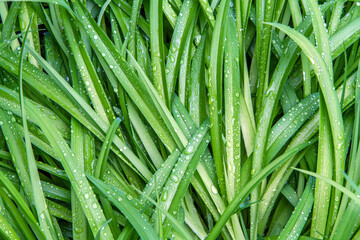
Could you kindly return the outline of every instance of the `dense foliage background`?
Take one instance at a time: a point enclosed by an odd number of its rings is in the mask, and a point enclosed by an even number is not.
[[[360,152],[359,148],[360,106],[360,2],[340,0],[335,1],[295,0],[134,0],[31,0],[7,2],[0,1],[0,231],[2,239],[211,239],[360,239]]]

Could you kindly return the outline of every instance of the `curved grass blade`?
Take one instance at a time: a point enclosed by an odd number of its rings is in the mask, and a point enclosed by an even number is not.
[[[262,117],[258,124],[255,137],[254,147],[253,158],[252,162],[259,168],[261,167],[263,162],[266,149],[267,138],[270,131],[271,122],[274,115],[274,109],[278,100],[280,92],[284,85],[286,80],[290,73],[298,57],[296,54],[299,51],[294,41],[288,38],[288,39],[284,41],[284,46],[288,46],[278,63],[273,73],[269,88],[267,90],[263,104],[261,112]],[[298,30],[306,35],[310,34],[310,18],[303,21],[299,26]],[[322,6],[322,11],[324,11],[330,7],[332,3],[327,3]],[[252,173],[256,173],[259,169],[254,168],[248,171]],[[254,195],[254,202],[258,196]]]
[[[129,55],[133,61],[134,65],[140,76],[140,78],[143,82],[146,88],[150,95],[151,99],[155,104],[161,116],[169,130],[170,130],[171,134],[177,143],[177,147],[181,150],[185,144],[186,146],[187,140],[174,119],[171,114],[170,110],[166,107],[165,103],[161,100],[160,96],[156,93],[155,87],[153,86],[143,70],[131,54],[129,54]],[[173,149],[176,149],[175,145]]]
[[[333,142],[333,146],[335,151],[335,178],[338,183],[342,183],[342,176],[339,175],[344,168],[345,158],[344,129],[342,114],[340,106],[338,97],[335,90],[332,79],[332,73],[329,73],[329,68],[315,47],[304,36],[292,29],[283,25],[274,23],[276,24],[271,24],[287,34],[300,46],[309,59],[313,66],[316,74],[318,78],[319,84],[323,94],[331,125],[331,129]],[[337,200],[335,204],[337,206],[340,200],[339,192],[336,192]]]
[[[102,178],[104,175],[107,163],[107,161],[111,145],[117,129],[118,128],[121,121],[120,118],[116,118],[111,124],[109,128],[109,130],[106,136],[98,156],[98,160],[96,165],[95,170],[94,176],[97,178]],[[108,200],[102,197],[100,197],[101,204],[104,210],[105,215],[109,220],[101,227],[103,227],[108,224],[113,234],[116,236],[120,234],[115,218],[114,212]],[[100,238],[100,230],[97,234]],[[114,221],[111,220],[114,219]]]
[[[333,147],[331,143],[331,132],[329,119],[324,100],[321,94],[320,96],[320,114],[319,133],[318,152],[317,165],[316,170],[318,174],[331,178],[333,173],[333,164],[334,159],[333,152]],[[326,234],[325,229],[326,228],[328,215],[330,204],[334,204],[330,202],[331,191],[331,187],[323,181],[316,180],[315,186],[314,201],[313,217],[311,223],[311,232],[309,236],[317,238],[324,236]]]
[[[292,164],[285,164],[282,166],[272,175],[267,187],[267,188],[262,197],[263,200],[260,203],[259,213],[259,218],[262,219],[260,223],[260,228],[264,228],[267,221],[275,204],[275,201],[280,192],[283,187],[287,182],[292,172],[289,168],[291,165],[295,167],[300,160],[301,159],[294,159]],[[319,118],[319,113],[317,112],[299,131],[294,137],[287,148],[290,149],[295,146],[306,141],[315,134],[318,128]],[[351,103],[354,97],[354,88],[346,88],[344,101],[345,105]],[[354,75],[348,79],[347,86],[354,84]],[[342,92],[342,87],[337,88],[337,94],[340,99]],[[312,168],[315,169],[315,166]]]
[[[176,211],[178,210],[180,202],[184,196],[186,190],[191,178],[187,177],[193,175],[201,155],[205,149],[210,140],[210,136],[208,135],[209,121],[205,121],[199,128],[197,132],[193,136],[181,155],[170,176],[164,187],[163,192],[161,195],[161,200],[160,205],[167,210],[172,209],[170,210]],[[154,215],[152,219],[156,219]],[[186,174],[187,171],[190,174]]]
[[[261,170],[258,174],[254,175],[251,179],[240,191],[229,204],[220,218],[212,230],[208,235],[207,240],[212,240],[217,238],[221,230],[225,225],[228,220],[241,203],[243,202],[250,193],[257,185],[261,183],[262,180],[276,169],[280,165],[293,156],[298,152],[303,149],[309,146],[315,142],[315,139],[308,142],[298,145],[289,151],[279,157],[273,161],[268,165]]]
[[[148,121],[168,149],[175,149],[176,144],[180,147],[183,143],[180,142],[181,137],[181,133],[176,134],[172,133],[174,129],[168,127],[164,127],[162,120],[159,115],[159,109],[157,109],[157,105],[152,101],[148,101],[150,92],[146,90],[146,86],[144,84],[131,70],[126,62],[122,59],[113,45],[105,34],[94,22],[87,10],[80,3],[76,3],[76,11],[81,15],[87,16],[84,18],[79,18],[90,36],[92,42],[100,52],[106,56],[105,60],[110,67],[113,66],[112,71],[120,82],[126,91],[140,110],[141,110],[146,117]],[[152,53],[156,50],[153,48]],[[92,28],[88,28],[89,24]],[[146,177],[150,179],[150,176]]]
[[[223,88],[222,70],[223,66],[223,50],[225,35],[225,30],[223,27],[227,19],[228,10],[230,4],[230,0],[225,0],[221,2],[218,12],[211,42],[210,62],[208,90],[209,101],[210,123],[210,129],[212,141],[211,142],[217,175],[221,193],[224,197],[226,195],[226,191],[224,169],[224,156],[223,149],[222,130],[223,126],[222,122]]]
[[[128,105],[129,116],[132,124],[134,128],[138,134],[152,162],[157,169],[160,168],[161,164],[163,163],[163,159],[160,153],[156,144],[151,137],[150,133],[147,131],[146,126],[141,119],[139,115],[135,109],[135,107],[130,101],[126,104]]]
[[[313,192],[314,182],[315,182],[313,178],[310,178],[305,189],[303,194],[292,215],[285,227],[281,233],[278,239],[281,240],[293,240],[298,239],[298,237],[301,233],[307,221],[309,215],[311,211],[314,199],[314,190]]]
[[[344,51],[343,49],[343,45],[345,45],[345,48],[352,45],[354,42],[360,38],[360,18],[358,18],[353,21],[352,21],[344,27],[334,33],[330,38],[330,47],[333,60],[334,59],[340,55]]]
[[[22,121],[24,132],[24,136],[26,156],[28,167],[29,174],[31,185],[33,192],[33,203],[37,213],[41,229],[44,233],[46,238],[51,239],[57,239],[57,236],[53,227],[52,219],[48,210],[45,199],[44,193],[40,185],[39,186],[40,179],[38,171],[36,165],[33,151],[29,134],[27,121],[25,109],[25,105],[23,93],[22,65],[23,61],[23,56],[28,34],[31,24],[33,16],[32,16],[26,31],[23,42],[20,52],[19,69],[18,78],[19,76],[19,92],[21,113]]]
[[[292,109],[287,112],[272,128],[268,138],[266,158],[265,162],[268,163],[271,161],[285,144],[298,130],[318,109],[319,105],[319,94],[315,93],[305,98]]]
[[[42,119],[38,109],[35,108],[30,105],[26,105],[27,109],[33,116],[37,118],[40,127],[57,153],[60,159],[65,171],[67,174],[78,199],[86,216],[93,234],[95,236],[101,228],[106,220],[100,208],[99,204],[94,195],[86,178],[83,170],[78,165],[74,154],[69,147],[62,137],[53,127],[50,123]],[[113,239],[111,232],[107,225],[105,228],[101,230],[101,235],[103,239]]]
[[[359,114],[360,86],[359,84],[360,80],[360,69],[358,66],[357,74],[356,72],[357,78],[355,82],[355,93],[354,120],[354,125],[352,135],[351,151],[350,155],[348,171],[348,176],[350,180],[348,179],[345,187],[350,187],[352,182],[358,182],[359,178],[359,153],[360,155],[359,146],[359,125],[360,118]],[[338,238],[342,237],[345,239],[350,239],[354,232],[357,225],[358,219],[360,208],[359,209],[355,203],[354,205],[352,201],[350,204],[347,196],[343,196],[338,215],[335,223],[332,230],[330,238]],[[349,224],[353,222],[356,224]]]
[[[4,174],[1,170],[0,173],[0,180],[1,184],[5,187],[8,192],[12,197],[18,208],[20,209],[24,216],[27,222],[30,226],[34,233],[37,239],[45,240],[46,238],[39,225],[38,222],[32,213],[27,204],[21,195],[16,189],[15,187],[10,181]]]
[[[0,191],[1,199],[4,206],[1,206],[4,208],[2,216],[1,216],[3,221],[6,221],[10,220],[10,214],[14,222],[9,222],[10,228],[10,231],[13,227],[15,231],[17,235],[17,237],[15,234],[14,238],[19,237],[17,239],[21,238],[20,239],[24,238],[28,239],[35,240],[36,238],[31,230],[29,225],[26,221],[21,213],[15,204],[5,192],[1,187]],[[5,209],[7,209],[9,213],[6,213]],[[7,225],[5,222],[5,226]],[[16,222],[15,224],[13,223]],[[10,233],[11,235],[11,230]]]
[[[68,38],[68,42],[76,63],[79,74],[85,85],[86,92],[90,99],[95,110],[98,114],[104,121],[107,124],[114,119],[114,114],[112,110],[111,106],[107,98],[99,78],[84,45],[78,38],[77,35],[80,35],[73,28],[68,14],[63,10],[61,10],[61,15],[63,20],[62,23],[64,27],[64,31]]]
[[[329,41],[329,35],[328,37],[326,26],[320,9],[319,6],[315,0],[305,0],[304,3],[305,7],[308,7],[311,15],[313,28],[317,46],[318,51],[321,55],[324,61],[332,81],[333,76],[333,72],[332,63],[331,53]]]
[[[311,222],[311,228],[310,237],[322,238],[326,234],[325,229],[327,224],[332,225],[337,212],[340,201],[341,193],[336,191],[331,197],[332,201],[330,203],[330,198],[331,190],[328,185],[323,182],[317,180],[315,186],[313,218]],[[317,172],[322,175],[331,178],[333,169],[333,155],[334,149],[331,143],[332,138],[336,138],[336,134],[331,136],[330,120],[328,112],[325,105],[329,105],[329,102],[325,101],[321,93],[320,100],[320,107],[319,142],[317,166]],[[312,0],[307,0],[303,2],[309,9],[311,17],[318,51],[321,55],[326,66],[329,77],[328,82],[333,83],[333,73],[332,62],[329,39],[322,14],[316,1]],[[342,182],[341,176],[339,179],[339,170],[343,168],[344,166],[343,160],[338,156],[335,160],[335,170],[334,174],[337,181]],[[326,221],[329,216],[330,222]],[[322,92],[325,90],[322,88]]]
[[[288,77],[298,57],[297,53],[299,52],[295,42],[288,37],[284,42],[284,46],[286,46],[284,53],[280,59],[273,73],[271,81],[264,98],[260,114],[261,118],[259,119],[254,142],[254,149],[252,161],[252,169],[250,171],[252,175],[258,172],[262,168],[264,163],[267,139],[274,115],[275,107],[286,80]],[[298,30],[306,35],[310,34],[310,18],[306,19],[299,25]],[[254,227],[258,224],[257,215],[260,210],[256,210],[257,205],[253,205],[251,208]],[[258,201],[260,197],[258,192],[254,191],[252,195],[252,201]],[[325,10],[331,6],[331,4],[324,4],[321,10]],[[262,203],[258,204],[262,206]]]
[[[4,236],[4,239],[8,239],[10,240],[15,239],[13,240],[18,240],[20,239],[17,235],[16,231],[14,229],[8,221],[3,214],[0,214],[0,231],[3,238]]]
[[[106,162],[109,154],[110,148],[111,145],[117,129],[121,121],[120,118],[116,118],[111,124],[100,151],[98,158],[97,165],[95,169],[95,174],[93,175],[97,178],[99,178],[104,175],[105,170],[106,166]]]
[[[143,197],[140,198],[140,203],[141,201],[143,206],[142,209],[144,210],[150,207],[150,204],[146,202],[145,196],[147,196],[153,199],[156,197],[156,191],[158,191],[162,189],[169,176],[181,153],[178,149],[174,150],[171,154],[165,161],[148,182],[146,186],[143,190]]]
[[[192,178],[197,168],[200,159],[210,141],[210,134],[208,133],[208,129],[209,121],[205,121],[200,127],[188,144],[178,161],[174,168],[175,171],[172,172],[169,179],[164,187],[164,191],[161,196],[160,206],[164,207],[167,211],[174,214],[178,212],[182,201],[188,188]],[[167,236],[171,228],[170,226],[166,224],[167,219],[165,222],[164,237]]]
[[[20,182],[23,186],[23,189],[26,194],[26,198],[31,204],[33,201],[33,190],[31,185],[30,178],[28,171],[28,167],[25,146],[24,148],[23,138],[19,132],[13,129],[17,127],[13,123],[16,119],[12,116],[12,112],[5,113],[4,109],[0,109],[0,117],[1,127],[4,137],[7,139],[6,142],[8,149],[10,152],[10,158],[12,161],[15,168],[17,169]]]
[[[51,94],[48,89],[44,89],[43,85],[39,88],[45,90],[47,95],[52,97],[58,104],[62,106],[87,128],[92,131],[92,133],[101,139],[103,139],[103,135],[102,131],[106,132],[108,128],[106,124],[74,89],[70,87],[62,77],[56,72],[54,70],[46,61],[33,50],[29,49],[30,52],[35,56],[37,60],[41,62],[41,66],[46,69],[48,73],[54,77],[52,80],[48,79],[50,77],[38,77],[44,80],[49,81],[55,81],[60,87],[55,87],[53,83],[48,82],[44,83],[45,86],[50,85],[50,89],[54,89]],[[119,137],[115,136],[114,143],[118,149],[125,155],[128,160],[132,162],[138,171],[146,178],[150,178],[151,174],[147,167],[143,165],[143,164],[125,144],[121,141]],[[31,84],[35,83],[28,79]],[[83,116],[86,112],[87,117]],[[121,156],[118,150],[117,154]],[[82,109],[81,113],[78,108]],[[126,161],[130,166],[131,164]]]
[[[173,225],[172,225],[184,238],[185,239],[193,239],[191,235],[189,233],[178,221],[178,220],[167,211],[165,210],[156,202],[154,200],[143,193],[142,196],[148,201],[160,210]],[[139,193],[141,193],[140,190]]]
[[[88,174],[88,179],[95,185],[102,194],[104,198],[106,198],[123,213],[142,239],[147,240],[159,239],[155,231],[150,224],[142,214],[130,204],[128,200],[129,196],[121,190],[116,188],[115,187],[105,183],[98,179]],[[109,191],[112,194],[108,194]]]
[[[109,3],[110,5],[111,0],[107,0],[103,6],[101,8],[100,12],[98,16],[98,17],[97,23],[100,27],[102,19],[107,7],[108,7]]]
[[[294,170],[298,171],[322,180],[336,188],[356,202],[358,204],[360,204],[360,198],[354,193],[345,187],[332,180],[328,178],[313,172],[306,170],[293,167]]]

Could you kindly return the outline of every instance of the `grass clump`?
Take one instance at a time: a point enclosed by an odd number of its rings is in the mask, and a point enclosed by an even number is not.
[[[359,181],[360,177],[359,127],[360,123],[360,3],[355,1],[275,0],[242,1],[238,0],[207,1],[187,0],[139,0],[35,1],[0,2],[0,204],[0,234],[3,239],[233,239],[241,240],[276,239],[360,239]]]

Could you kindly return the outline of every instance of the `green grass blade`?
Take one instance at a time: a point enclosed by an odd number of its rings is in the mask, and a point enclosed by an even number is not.
[[[83,170],[78,165],[74,154],[59,133],[53,129],[49,122],[45,121],[40,117],[39,110],[31,107],[29,104],[27,107],[29,112],[38,119],[39,125],[48,139],[51,144],[55,149],[67,174],[77,196],[81,204],[83,210],[86,216],[94,236],[101,230],[101,233],[102,239],[112,239],[112,235],[108,226],[104,227],[104,229],[100,230],[102,226],[106,221],[103,214],[92,190],[86,178]]]
[[[98,158],[97,165],[95,169],[95,174],[93,175],[97,178],[99,178],[103,176],[105,171],[107,159],[110,151],[110,147],[111,145],[117,129],[121,121],[120,118],[116,118],[111,124],[100,151]]]
[[[19,91],[22,122],[24,130],[24,135],[26,155],[28,165],[29,173],[30,180],[33,192],[33,203],[37,213],[41,229],[44,233],[46,238],[51,239],[57,239],[50,214],[47,208],[44,194],[42,189],[39,185],[40,180],[36,166],[34,155],[29,134],[27,121],[25,109],[25,105],[23,91],[22,67],[24,50],[25,49],[28,33],[32,20],[32,16],[26,31],[20,53],[19,68]]]
[[[186,46],[187,39],[192,39],[192,27],[195,22],[197,18],[198,0],[186,0],[182,5],[175,27],[172,38],[170,46],[170,50],[167,57],[166,68],[166,80],[168,89],[167,91],[170,104],[175,89],[176,80],[179,70],[181,58],[185,51],[184,47]]]
[[[14,229],[5,217],[5,216],[1,214],[0,217],[0,231],[3,238],[4,236],[4,239],[9,239],[9,240],[13,239],[18,240],[20,239],[17,235],[16,231]]]
[[[282,163],[283,163],[300,150],[314,143],[310,140],[308,143],[304,143],[292,149],[283,155],[282,155],[265,167],[257,174],[252,177],[251,179],[241,190],[229,204],[223,214],[207,237],[208,240],[216,239],[222,229],[234,211],[245,199],[256,186],[261,183],[261,181],[278,167]]]
[[[223,151],[222,128],[222,120],[223,90],[223,79],[222,73],[223,61],[223,50],[225,35],[225,30],[223,26],[226,21],[230,2],[229,0],[223,0],[220,5],[216,20],[211,43],[210,63],[209,74],[208,92],[209,100],[210,128],[212,141],[211,142],[217,175],[221,193],[224,197],[226,193],[224,169],[224,155]]]
[[[77,162],[80,168],[85,170],[88,165],[86,162],[91,162],[92,158],[88,156],[85,156],[86,154],[85,150],[87,147],[91,149],[92,148],[91,144],[86,145],[85,138],[90,133],[86,133],[85,129],[75,118],[71,118],[71,148],[77,160]],[[83,211],[80,203],[73,188],[71,190],[71,209],[73,224],[72,223],[73,235],[73,239],[78,240],[88,238],[88,226],[87,222],[86,217]],[[79,92],[83,97],[84,95],[79,78],[73,73],[72,77],[72,81],[73,85],[75,91]],[[70,59],[70,68],[74,70],[75,65],[74,61]],[[93,171],[93,169],[89,168],[87,170]]]
[[[205,86],[205,49],[206,33],[206,29],[204,35],[201,35],[201,40],[199,45],[193,57],[191,65],[191,74],[189,88],[189,93],[187,98],[188,100],[187,104],[189,113],[198,127],[205,119],[206,113],[206,89],[200,86]]]
[[[78,33],[74,31],[71,25],[69,15],[65,13],[65,10],[61,11],[63,20],[63,24],[65,32],[68,37],[68,41],[76,63],[79,74],[84,82],[86,91],[95,109],[98,114],[107,124],[114,119],[114,115],[111,108],[110,104],[106,96],[103,88],[101,84],[100,85],[100,80],[92,63],[90,57],[86,51],[85,47],[77,37]]]
[[[318,109],[319,105],[319,101],[318,94],[313,94],[305,98],[292,109],[290,110],[280,119],[276,123],[272,128],[268,138],[266,158],[266,163],[269,163],[273,157],[275,157],[282,147],[298,130]]]
[[[331,54],[329,41],[329,37],[325,25],[320,8],[316,1],[312,0],[307,0],[303,2],[309,9],[312,20],[312,23],[316,40],[317,48],[318,46],[318,51],[321,55],[324,60],[325,63],[331,78],[332,78],[333,74]]]
[[[343,46],[344,44],[346,48],[351,45],[357,40],[359,39],[360,25],[359,27],[360,19],[359,17],[344,27],[335,32],[330,38],[330,47],[333,59],[339,56],[343,51]]]
[[[151,197],[153,200],[156,196],[156,188],[160,189],[163,188],[163,187],[169,176],[181,153],[179,150],[175,150],[165,161],[162,165],[148,182],[147,184],[143,190],[143,196],[146,196]],[[144,209],[148,208],[150,204],[146,202],[146,198],[145,200],[144,197],[140,199],[140,200],[144,206],[141,208]],[[155,185],[156,182],[156,187]]]
[[[166,104],[167,106],[171,106],[169,100],[171,96],[169,96],[167,79],[165,73],[165,55],[163,45],[163,32],[162,7],[163,1],[157,0],[150,3],[150,33],[151,55],[151,62],[153,73],[153,77],[155,89],[157,90],[160,96]]]
[[[155,231],[148,221],[144,217],[141,213],[136,210],[129,202],[129,195],[118,189],[101,181],[90,175],[88,177],[91,181],[99,190],[103,195],[106,198],[113,203],[113,205],[117,207],[120,211],[124,213],[130,223],[135,229],[141,238],[145,240],[147,239],[151,240],[152,239],[159,239]],[[109,191],[112,194],[108,194]]]
[[[157,169],[160,167],[163,162],[163,159],[160,153],[156,144],[151,137],[151,136],[148,130],[147,132],[146,126],[141,119],[139,115],[135,109],[135,106],[130,102],[128,102],[128,106],[129,114],[130,119],[144,146],[152,162]]]
[[[153,101],[161,116],[166,125],[176,142],[179,149],[182,149],[184,144],[188,143],[186,138],[178,126],[176,122],[172,116],[170,110],[169,110],[156,92],[155,87],[153,86],[143,70],[142,70],[140,66],[130,54],[129,56],[131,57],[134,63],[135,67],[139,74],[141,79],[150,95],[151,100]],[[170,146],[172,147],[171,149],[169,145],[170,150],[172,150],[172,148],[177,148],[174,146]]]
[[[208,127],[209,121],[205,121],[199,128],[199,130],[195,133],[196,135],[192,138],[182,154],[174,168],[175,171],[170,175],[170,179],[165,185],[163,194],[161,196],[160,206],[162,206],[166,209],[171,213],[177,213],[179,210],[181,202],[183,199],[188,188],[193,175],[197,168],[198,163],[201,157],[210,141],[210,135],[208,132]],[[170,227],[165,227],[164,232],[164,236],[168,236],[167,235],[170,230]]]
[[[344,187],[336,182],[330,179],[316,173],[308,171],[303,169],[293,168],[295,170],[309,175],[320,179],[331,185],[339,190],[346,195],[359,204],[360,202],[360,200],[358,196],[354,193],[348,189]]]
[[[188,184],[189,182],[188,176],[192,176],[191,171],[197,168],[192,165],[194,161],[196,164],[205,148],[203,143],[209,143],[208,126],[208,121],[205,121],[199,128],[184,150],[179,159],[178,162],[170,176],[169,179],[164,187],[163,193],[161,195],[161,206],[168,210],[172,206],[176,205],[173,210],[176,211],[179,206],[179,202],[183,197],[184,192],[187,188],[182,184]],[[189,174],[185,173],[189,170]],[[180,188],[182,186],[184,187]]]
[[[61,76],[56,72],[35,52],[30,50],[37,60],[41,62],[43,67],[53,74],[55,81],[62,87],[60,88],[65,90],[67,97],[66,97],[58,90],[56,90],[56,93],[63,96],[60,98],[55,94],[51,94],[46,90],[48,94],[58,100],[59,104],[66,101],[70,105],[65,105],[64,108],[72,114],[76,118],[94,133],[97,137],[101,137],[104,135],[100,132],[105,131],[109,128],[106,124],[74,89],[69,86]],[[134,155],[132,151],[128,149],[126,145],[117,137],[114,138],[114,143],[120,151],[121,148],[123,154],[131,161],[135,161],[133,162],[136,167],[138,171],[142,172],[146,178],[150,178],[151,175],[149,171],[138,158]],[[82,113],[76,108],[80,107],[83,111]],[[83,114],[83,113],[89,114],[87,119]],[[53,85],[50,89],[54,89]],[[97,129],[98,126],[101,129]]]
[[[158,208],[169,220],[173,225],[174,228],[182,235],[183,235],[184,239],[192,239],[191,235],[188,232],[172,215],[163,209],[161,207],[159,204],[150,198],[143,194],[144,198],[145,198],[152,204]]]
[[[0,180],[2,184],[6,189],[8,192],[12,197],[14,202],[15,202],[19,209],[21,209],[23,214],[34,233],[38,240],[39,239],[46,239],[44,234],[41,229],[36,218],[35,218],[27,204],[15,187],[4,174],[0,171]]]
[[[319,141],[317,165],[317,173],[326,177],[331,178],[333,173],[333,148],[331,144],[331,133],[330,124],[325,104],[321,94],[320,99],[320,112],[319,135]],[[331,190],[330,186],[325,183],[321,181],[316,180],[315,187],[313,217],[311,224],[311,232],[310,236],[317,238],[321,237],[325,235],[325,231],[329,209],[330,202]]]
[[[337,97],[332,78],[332,73],[329,73],[329,67],[328,67],[318,51],[314,47],[306,38],[294,30],[279,24],[270,24],[276,27],[283,31],[294,39],[308,57],[314,68],[314,70],[317,75],[320,87],[322,91],[329,116],[331,126],[331,130],[333,138],[333,145],[335,152],[335,178],[338,183],[342,183],[342,179],[341,172],[344,168],[345,158],[344,129],[342,115],[338,97]],[[340,199],[339,192],[335,192],[337,196],[335,205],[338,206]]]
[[[30,227],[24,218],[21,214],[19,210],[9,196],[6,195],[5,190],[4,192],[2,188],[0,191],[2,201],[4,205],[4,214],[5,215],[1,214],[2,221],[4,221],[4,225],[2,226],[9,227],[3,231],[3,233],[6,237],[6,234],[4,234],[7,229],[10,229],[9,234],[13,234],[15,232],[11,231],[13,227],[16,232],[17,236],[15,234],[14,238],[17,239],[21,238],[32,239],[36,239],[33,232],[31,231]],[[12,218],[12,219],[16,221],[15,223],[13,222],[7,221],[10,220],[10,214]],[[9,210],[8,214],[7,212],[6,214],[5,208]]]
[[[301,233],[311,211],[314,199],[314,193],[313,189],[314,183],[314,179],[310,178],[308,182],[304,192],[300,200],[287,224],[284,229],[281,233],[278,239],[281,240],[285,240],[283,239],[289,240],[298,239],[298,237]]]

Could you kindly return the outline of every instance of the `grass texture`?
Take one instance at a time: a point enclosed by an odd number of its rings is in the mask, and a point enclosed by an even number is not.
[[[266,240],[307,240],[322,239],[341,240],[360,239],[360,1],[272,0],[86,0],[44,0],[0,1],[0,239],[81,240],[183,239]]]

